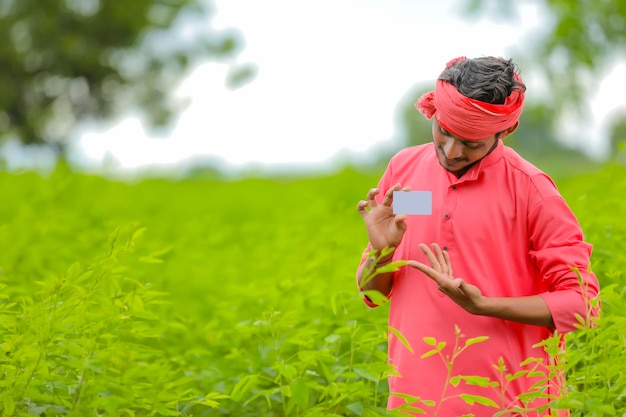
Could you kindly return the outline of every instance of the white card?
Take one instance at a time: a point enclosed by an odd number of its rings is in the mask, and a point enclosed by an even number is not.
[[[394,214],[425,215],[432,215],[432,191],[393,191],[393,210]]]

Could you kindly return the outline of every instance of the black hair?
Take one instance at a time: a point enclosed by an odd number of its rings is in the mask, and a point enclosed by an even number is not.
[[[508,96],[515,90],[523,92],[527,89],[524,83],[516,79],[515,75],[520,73],[519,67],[512,60],[489,56],[457,61],[442,72],[439,78],[454,85],[460,93],[469,98],[493,104],[503,104]]]

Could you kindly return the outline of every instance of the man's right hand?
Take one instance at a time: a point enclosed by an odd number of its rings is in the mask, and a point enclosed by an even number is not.
[[[382,204],[377,203],[376,196],[381,192],[376,188],[370,189],[365,199],[358,202],[357,209],[364,219],[369,239],[373,249],[379,252],[383,249],[389,247],[395,249],[400,244],[407,227],[406,222],[407,214],[402,214],[394,215],[392,207],[394,191],[410,191],[409,187],[402,188],[401,184],[396,184],[386,191]]]

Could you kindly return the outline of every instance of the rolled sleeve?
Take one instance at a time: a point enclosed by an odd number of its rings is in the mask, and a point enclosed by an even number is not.
[[[584,293],[574,290],[562,290],[560,291],[548,292],[540,294],[546,303],[551,313],[556,328],[558,332],[564,334],[576,330],[581,323],[578,317],[582,319],[584,325],[593,325],[591,318],[598,316],[598,308],[592,306],[589,300],[585,299]]]
[[[533,209],[529,218],[530,256],[542,279],[545,291],[540,294],[550,310],[556,329],[563,334],[577,329],[580,325],[579,316],[586,325],[593,325],[591,318],[598,316],[599,305],[595,305],[590,301],[599,295],[599,284],[595,275],[589,268],[592,246],[584,241],[581,228],[574,215],[560,196],[553,196],[543,200]]]
[[[374,303],[367,295],[363,294],[363,290],[361,289],[360,280],[361,272],[367,259],[368,254],[372,251],[371,244],[368,244],[367,248],[363,252],[361,258],[360,263],[357,269],[356,278],[356,282],[358,291],[363,295],[363,300],[366,305],[371,308],[378,307],[378,304]],[[386,296],[389,300],[393,291],[393,287],[390,292]]]

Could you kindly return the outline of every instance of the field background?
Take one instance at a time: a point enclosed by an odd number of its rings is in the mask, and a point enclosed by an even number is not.
[[[72,172],[62,165],[47,176],[30,172],[0,174],[0,323],[0,396],[3,416],[59,415],[316,416],[386,415],[386,307],[368,309],[356,292],[355,269],[368,238],[355,205],[377,181],[383,168],[362,172],[351,167],[327,176],[225,179],[198,176],[181,180],[149,179],[123,182]],[[575,416],[625,415],[625,316],[623,305],[626,238],[626,169],[617,163],[586,174],[558,176],[558,186],[583,225],[587,240],[594,244],[593,267],[603,287],[603,316],[599,329],[582,331],[571,337],[568,364],[571,396],[567,405]]]

